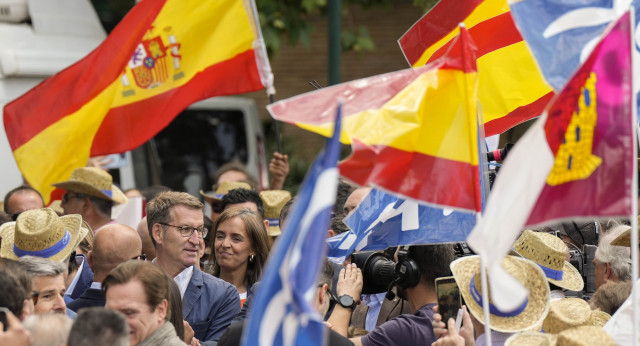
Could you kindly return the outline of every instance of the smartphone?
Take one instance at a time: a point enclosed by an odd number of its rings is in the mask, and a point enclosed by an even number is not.
[[[450,317],[456,319],[459,310],[462,306],[462,302],[460,292],[456,282],[453,276],[436,278],[435,282],[438,305],[439,312],[442,317],[442,320],[446,326]]]

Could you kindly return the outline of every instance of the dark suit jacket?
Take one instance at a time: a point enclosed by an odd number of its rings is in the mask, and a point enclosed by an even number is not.
[[[194,268],[193,275],[188,285],[183,298],[183,317],[188,322],[195,333],[195,337],[200,340],[202,345],[207,345],[206,341],[217,341],[227,327],[236,316],[240,310],[240,301],[238,292],[232,285],[222,280],[203,272],[195,266]]]
[[[407,301],[403,300],[397,296],[392,300],[384,299],[378,316],[376,322],[376,327],[395,317],[401,314],[411,314],[409,303]],[[355,309],[351,318],[351,326],[358,328],[365,329],[366,317],[369,308],[365,303],[360,303]]]
[[[69,295],[72,300],[74,300],[81,296],[91,285],[93,281],[94,275],[89,265],[85,255],[76,255],[76,260],[81,258],[84,263],[83,266],[82,271],[78,272],[77,274],[79,277],[74,288],[73,292]]]
[[[79,312],[80,309],[87,307],[92,307],[97,306],[102,307],[106,304],[106,300],[101,290],[97,289],[89,288],[83,292],[81,296],[76,299],[68,304],[67,303],[67,308],[75,312]]]

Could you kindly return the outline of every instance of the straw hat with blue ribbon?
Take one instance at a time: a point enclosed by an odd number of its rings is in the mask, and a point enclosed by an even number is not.
[[[0,234],[2,241],[0,252],[4,258],[15,259],[26,255],[46,258],[56,262],[61,262],[68,258],[85,233],[81,231],[82,217],[76,214],[59,217],[53,209],[43,208],[25,211],[19,215],[16,221],[3,224],[0,228]]]
[[[554,235],[543,232],[536,232],[529,230],[525,230],[515,243],[514,248],[516,253],[536,263],[542,269],[550,283],[565,289],[573,291],[581,291],[584,286],[583,278],[575,267],[565,260],[566,252],[566,246],[562,240]]]
[[[268,232],[269,236],[278,236],[281,234],[281,230],[279,220],[280,213],[283,207],[292,197],[289,191],[281,190],[267,190],[261,192],[259,194],[263,202],[265,217],[269,222],[269,227]]]
[[[215,193],[213,194],[210,192],[206,193],[200,189],[200,195],[204,197],[205,200],[209,203],[221,203],[224,196],[232,190],[241,188],[244,189],[252,190],[251,186],[245,182],[221,182],[218,186],[214,185]]]
[[[53,184],[52,185],[61,189],[72,192],[80,193],[108,200],[118,204],[127,203],[127,198],[121,190],[112,183],[112,176],[107,172],[102,169],[95,167],[80,167],[73,171],[69,180]]]
[[[541,324],[548,312],[550,299],[549,286],[541,269],[534,263],[526,259],[507,255],[502,262],[502,267],[529,291],[527,298],[520,306],[511,311],[502,311],[492,304],[489,291],[490,323],[492,329],[500,332],[511,333],[528,330]],[[480,322],[484,324],[483,306],[480,273],[480,256],[466,256],[458,259],[451,263],[451,270],[469,311]]]

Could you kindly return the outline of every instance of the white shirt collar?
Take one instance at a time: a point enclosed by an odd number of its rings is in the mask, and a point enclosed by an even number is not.
[[[183,298],[187,288],[187,287],[193,275],[193,266],[192,266],[185,269],[173,278],[178,286],[181,296]]]
[[[79,258],[83,258],[72,281],[67,290],[65,294],[70,296],[73,292],[82,273],[83,268],[84,264],[84,257],[79,256]],[[78,257],[77,256],[76,259],[72,259],[76,261]]]

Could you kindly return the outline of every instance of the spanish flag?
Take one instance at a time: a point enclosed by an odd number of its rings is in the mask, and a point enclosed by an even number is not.
[[[272,76],[257,18],[254,1],[224,0],[211,1],[191,0],[143,0],[133,8],[102,44],[87,56],[73,65],[43,82],[4,108],[4,126],[17,163],[27,181],[48,199],[53,189],[51,183],[68,179],[74,168],[86,165],[88,157],[128,151],[142,144],[170,123],[178,113],[195,101],[214,96],[244,93],[272,86]]]
[[[331,133],[335,103],[338,99],[344,100],[341,141],[346,144],[352,144],[353,154],[339,165],[341,175],[360,185],[374,184],[387,191],[431,204],[475,211],[480,211],[478,135],[478,118],[476,106],[476,68],[473,47],[467,32],[463,28],[460,42],[451,46],[450,54],[423,68],[404,70],[341,84],[277,102],[267,107],[274,118],[293,124],[328,137]]]
[[[514,23],[506,0],[442,0],[410,28],[398,41],[409,64],[415,67],[423,66],[443,55],[451,44],[451,40],[457,33],[456,27],[459,22],[464,22],[478,48],[477,64],[479,73],[478,80],[478,97],[482,106],[485,132],[487,136],[501,133],[514,126],[541,114],[545,107],[554,95],[553,89],[546,83],[536,64],[535,60],[522,38]]]

